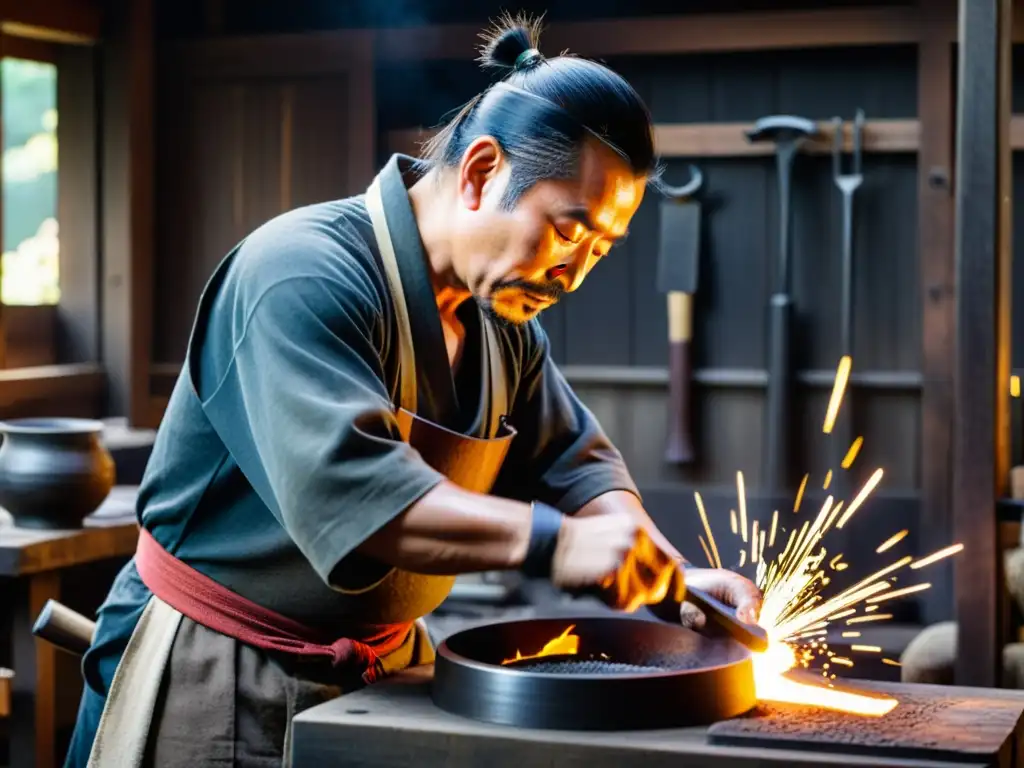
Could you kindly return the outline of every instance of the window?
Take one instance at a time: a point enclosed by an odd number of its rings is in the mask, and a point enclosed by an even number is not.
[[[0,64],[3,100],[3,245],[0,299],[6,305],[55,305],[59,299],[59,245],[57,211],[58,144],[57,139],[57,69],[54,64],[15,58],[4,58]]]

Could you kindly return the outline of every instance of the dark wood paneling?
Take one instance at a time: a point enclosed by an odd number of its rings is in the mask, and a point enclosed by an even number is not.
[[[158,274],[162,288],[156,302],[154,361],[179,361],[183,358],[200,292],[216,265],[237,242],[280,212],[306,204],[358,194],[369,181],[370,158],[364,146],[372,141],[373,118],[362,117],[368,109],[372,114],[373,79],[351,61],[349,73],[337,62],[325,62],[319,75],[313,59],[307,56],[301,68],[278,78],[264,61],[258,74],[248,75],[237,71],[238,62],[207,43],[199,55],[222,68],[222,72],[197,68],[184,78],[167,55],[163,60],[160,114],[158,187],[161,203]],[[247,40],[237,55],[253,58],[262,43]]]
[[[59,313],[62,308],[54,305],[42,305],[38,306],[4,306],[6,346],[5,368],[14,369],[27,367],[55,365],[59,362],[56,355],[58,337]]]
[[[949,544],[953,535],[951,496],[952,426],[955,326],[955,290],[953,180],[955,117],[954,112],[954,52],[945,32],[958,13],[955,0],[920,0],[925,27],[918,55],[918,110],[921,129],[918,175],[919,288],[922,327],[921,366],[924,382],[921,398],[920,458],[923,541],[933,550]],[[948,568],[936,575],[935,589],[925,597],[926,611],[930,623],[952,617],[952,584]]]
[[[57,107],[60,118],[57,130],[59,147],[58,218],[61,228],[59,259],[60,299],[58,308],[59,326],[57,358],[48,362],[91,362],[100,360],[100,265],[98,241],[99,207],[97,77],[98,54],[93,47],[54,45],[58,69],[57,90]]]

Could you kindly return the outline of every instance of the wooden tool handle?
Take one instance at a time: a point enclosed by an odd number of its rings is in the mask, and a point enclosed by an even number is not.
[[[667,463],[679,465],[691,463],[695,457],[692,434],[692,357],[691,353],[693,297],[689,294],[671,291],[668,295],[669,375],[669,422],[665,458]]]
[[[687,585],[685,600],[700,609],[705,615],[708,621],[713,621],[721,627],[734,639],[751,650],[757,652],[765,652],[769,645],[766,631],[760,626],[743,622],[737,618],[733,609],[699,589],[693,588]]]
[[[51,599],[44,606],[33,627],[33,635],[49,642],[64,651],[78,655],[84,654],[91,645],[95,631],[95,623],[83,615]]]

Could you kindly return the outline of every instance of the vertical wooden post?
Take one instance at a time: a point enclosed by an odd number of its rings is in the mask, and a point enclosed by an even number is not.
[[[150,392],[149,376],[153,326],[154,164],[154,23],[153,0],[108,0],[104,16],[108,27],[104,36],[103,105],[102,239],[103,257],[102,312],[102,352],[110,386],[110,412],[129,416],[130,424],[148,426]]]
[[[1009,465],[1008,422],[1010,355],[1009,333],[1010,241],[1010,41],[1012,0],[960,0],[956,210],[956,259],[957,321],[954,416],[953,516],[957,539],[965,544],[965,553],[955,564],[955,591],[958,638],[955,678],[959,685],[991,687],[1000,683],[1003,636],[998,596],[1003,587],[995,502],[1007,490]]]
[[[918,0],[922,29],[918,52],[918,116],[920,127],[920,142],[918,154],[918,245],[922,327],[921,480],[921,508],[920,531],[923,551],[934,551],[948,544],[953,534],[950,471],[952,460],[952,425],[955,325],[954,278],[953,142],[954,138],[953,48],[948,31],[956,26],[956,0]],[[926,623],[949,619],[952,607],[952,583],[947,571],[943,583],[936,583],[924,596]]]

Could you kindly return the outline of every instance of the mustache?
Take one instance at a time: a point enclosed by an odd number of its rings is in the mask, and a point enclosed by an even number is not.
[[[565,292],[565,288],[560,282],[556,281],[548,283],[539,283],[522,279],[514,279],[510,280],[500,281],[493,286],[492,293],[496,293],[501,290],[512,289],[517,289],[534,295],[540,297],[548,298],[554,301],[558,301]]]

